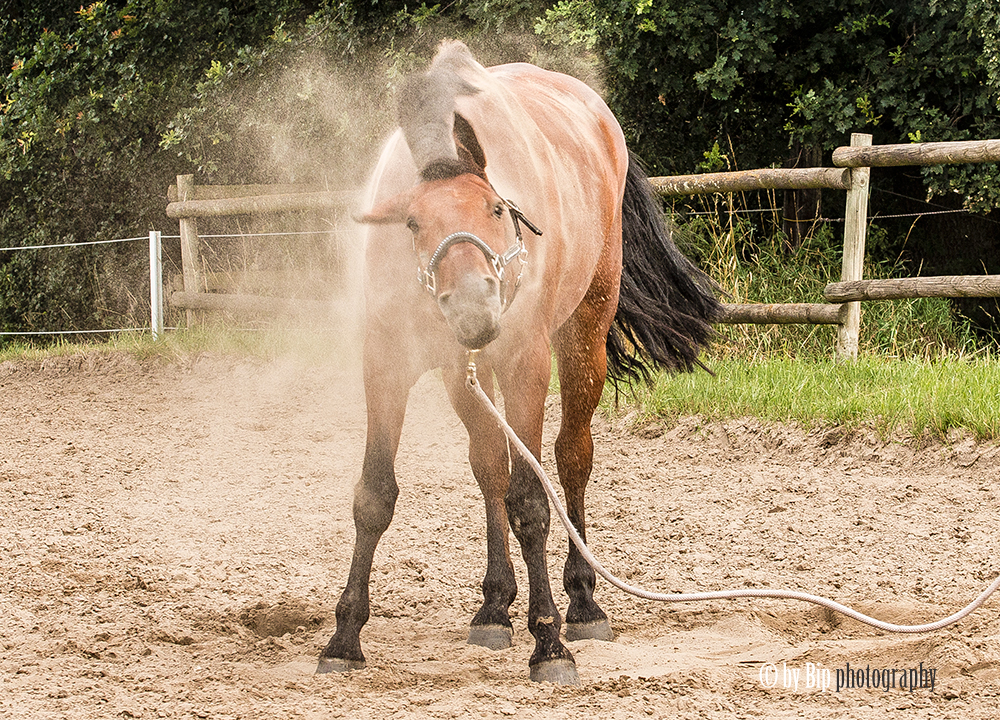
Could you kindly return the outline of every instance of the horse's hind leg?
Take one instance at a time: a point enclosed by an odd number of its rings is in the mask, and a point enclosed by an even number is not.
[[[587,305],[586,301],[557,333],[556,346],[561,391],[562,419],[555,450],[559,479],[564,489],[568,516],[581,536],[586,540],[585,506],[585,491],[592,471],[593,453],[591,421],[602,394],[607,370],[605,343],[608,311],[606,307]],[[606,615],[593,599],[596,577],[595,573],[571,540],[563,578],[564,588],[571,601],[566,614],[566,638],[571,641],[588,638],[613,641],[614,635]],[[602,298],[607,297],[607,293],[594,293],[593,287],[590,294]]]
[[[465,386],[466,378],[464,368],[456,367],[446,369],[444,378],[452,404],[470,434],[469,458],[472,469],[485,501],[487,542],[487,569],[482,585],[484,600],[483,604],[472,620],[467,643],[494,649],[510,647],[512,635],[512,626],[509,616],[509,608],[516,596],[517,588],[509,552],[508,518],[504,501],[509,485],[508,456],[506,438],[493,420],[477,402]],[[493,400],[492,368],[484,363],[480,363],[479,382],[485,393]]]

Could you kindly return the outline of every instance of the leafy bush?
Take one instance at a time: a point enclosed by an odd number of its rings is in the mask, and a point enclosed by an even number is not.
[[[874,144],[987,139],[1000,137],[1000,6],[993,0],[707,0],[695,3],[678,0],[561,0],[537,26],[543,37],[601,53],[610,106],[621,119],[630,143],[657,175],[781,166],[830,166],[832,149],[848,144],[851,132],[872,133]],[[868,256],[894,262],[898,256],[927,275],[1000,273],[1000,236],[995,209],[1000,205],[1000,164],[986,164],[880,169],[872,174],[873,206],[880,214],[912,217],[880,221],[887,234],[885,243]],[[975,319],[983,338],[1000,339],[1000,304],[989,301],[953,303]],[[959,208],[978,214],[953,221],[925,216],[918,223],[911,214]],[[798,222],[801,195],[789,191],[785,198],[790,222]],[[830,217],[836,212],[823,206],[821,213]]]
[[[164,190],[176,174],[193,170],[187,160],[158,147],[166,117],[190,101],[190,89],[213,63],[227,62],[244,48],[269,38],[278,19],[305,13],[300,2],[280,0],[255,4],[253,13],[239,3],[221,1],[188,3],[177,0],[130,0],[126,3],[96,2],[73,12],[47,14],[52,23],[43,25],[37,8],[20,18],[4,18],[3,54],[11,59],[11,71],[0,82],[0,247],[46,245],[81,240],[103,240],[138,234],[164,225]],[[134,277],[133,291],[118,295],[110,290],[118,283],[101,275],[108,266],[128,270],[144,266],[144,245],[94,249],[0,252],[0,330],[89,329],[130,314],[142,276]]]
[[[689,174],[714,143],[732,144],[746,168],[765,167],[796,158],[800,146],[816,146],[828,152],[848,142],[850,132],[873,132],[876,144],[925,140],[989,139],[1000,133],[1000,58],[997,41],[1000,11],[992,0],[938,0],[918,3],[898,0],[708,0],[696,4],[679,0],[561,0],[537,26],[540,33],[556,41],[576,43],[603,52],[611,106],[623,121],[631,141],[657,174]],[[993,171],[979,167],[968,177],[947,169],[927,170],[929,187],[938,193],[964,191],[967,205],[985,211],[998,205],[1000,189]],[[971,176],[981,181],[975,193]]]
[[[33,8],[0,20],[0,57],[9,60],[11,72],[0,80],[0,247],[58,244],[72,240],[108,240],[176,226],[164,216],[165,191],[178,174],[196,173],[198,184],[263,183],[357,184],[366,174],[393,119],[391,96],[395,83],[433,53],[442,34],[465,37],[486,60],[529,60],[535,40],[523,41],[531,19],[548,3],[524,0],[497,5],[483,0],[440,6],[378,0],[339,2],[272,0],[250,4],[231,0],[188,3],[177,0],[107,0],[64,11]],[[84,329],[140,322],[145,315],[144,244],[0,253],[0,331]]]

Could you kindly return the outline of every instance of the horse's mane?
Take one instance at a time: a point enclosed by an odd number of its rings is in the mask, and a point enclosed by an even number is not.
[[[400,90],[397,102],[397,116],[411,153],[424,181],[446,179],[465,173],[471,173],[485,178],[486,157],[473,129],[466,119],[455,111],[457,97],[475,95],[481,90],[458,74],[482,69],[463,43],[447,40],[442,45],[426,73],[407,78]]]

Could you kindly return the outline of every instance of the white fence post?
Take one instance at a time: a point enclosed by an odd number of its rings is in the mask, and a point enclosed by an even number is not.
[[[151,307],[151,330],[153,339],[157,340],[162,335],[164,327],[164,310],[162,272],[162,248],[160,231],[150,231],[149,236],[150,295]]]
[[[861,280],[863,274],[868,208],[870,167],[856,167],[851,169],[851,186],[847,194],[845,217],[844,244],[841,282]],[[843,324],[839,326],[835,354],[837,360],[852,360],[857,358],[859,341],[861,302],[848,302],[846,306],[846,312]],[[851,137],[851,146],[871,146],[873,137],[868,134],[854,133]]]

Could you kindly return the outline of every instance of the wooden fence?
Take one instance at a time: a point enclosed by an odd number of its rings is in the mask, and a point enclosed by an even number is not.
[[[836,357],[853,358],[857,356],[861,301],[930,297],[1000,297],[1000,276],[963,276],[878,280],[863,280],[863,270],[868,214],[870,167],[995,162],[1000,161],[1000,140],[872,146],[870,134],[853,134],[850,146],[840,147],[833,154],[834,168],[762,169],[746,171],[649,178],[657,193],[667,196],[760,190],[831,189],[847,191],[841,282],[829,284],[823,294],[828,303],[726,304],[721,322],[732,324],[837,324]],[[275,313],[299,310],[309,302],[250,295],[209,293],[201,267],[197,218],[313,210],[344,210],[354,197],[350,193],[322,191],[302,186],[197,186],[192,175],[177,176],[177,185],[170,188],[167,215],[180,220],[183,290],[170,295],[171,306],[185,308],[189,325],[194,323],[199,310]]]
[[[197,321],[197,311],[228,311],[240,313],[292,313],[303,310],[328,310],[325,303],[241,294],[208,292],[208,278],[202,268],[198,218],[269,214],[302,211],[330,210],[343,211],[354,198],[353,193],[323,191],[307,186],[279,185],[203,186],[194,184],[194,175],[177,175],[177,184],[168,189],[167,217],[179,219],[183,284],[183,290],[171,293],[170,306],[185,309],[189,327]]]
[[[872,135],[853,134],[850,145],[836,149],[833,154],[834,168],[774,169],[650,178],[654,188],[664,196],[759,190],[830,189],[847,190],[841,281],[827,286],[823,296],[830,304],[725,304],[722,322],[733,324],[772,324],[787,323],[834,324],[839,326],[835,354],[840,359],[856,358],[858,346],[861,301],[933,297],[1000,297],[1000,276],[961,276],[876,280],[862,280],[868,215],[870,167],[881,167],[992,162],[1000,161],[1000,140],[871,146]]]

